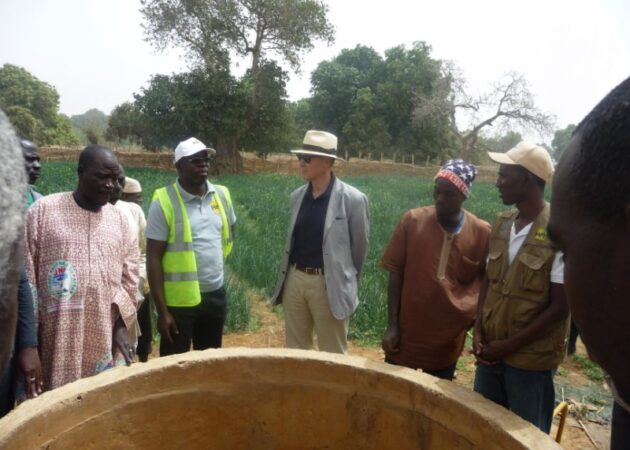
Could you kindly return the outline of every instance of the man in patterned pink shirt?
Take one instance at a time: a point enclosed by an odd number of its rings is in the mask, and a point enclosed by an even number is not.
[[[78,379],[96,374],[117,365],[132,361],[133,346],[129,344],[127,329],[135,322],[139,255],[137,236],[134,236],[124,215],[108,202],[119,175],[118,160],[108,148],[98,145],[90,145],[83,150],[79,158],[78,173],[79,182],[76,191],[50,195],[35,203],[28,213],[25,234],[27,271],[38,301],[39,321],[39,344],[45,390],[53,389]]]

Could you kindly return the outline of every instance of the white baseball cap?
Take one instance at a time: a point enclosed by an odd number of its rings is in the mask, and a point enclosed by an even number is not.
[[[181,158],[193,155],[201,151],[207,150],[210,155],[216,154],[216,151],[212,148],[207,146],[196,138],[192,137],[188,139],[179,143],[175,149],[175,153],[174,162],[178,162]]]
[[[522,141],[505,153],[492,152],[488,152],[489,158],[496,163],[510,165],[520,165],[541,179],[548,183],[551,179],[554,172],[554,166],[548,151],[542,147],[526,141]]]

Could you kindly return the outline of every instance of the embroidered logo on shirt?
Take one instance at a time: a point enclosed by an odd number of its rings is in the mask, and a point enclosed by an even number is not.
[[[117,353],[117,357],[115,359],[111,352],[107,352],[96,364],[95,371],[94,373],[97,374],[101,373],[111,368],[125,365],[125,361],[123,356],[119,353]]]
[[[76,270],[72,264],[68,261],[58,260],[53,263],[48,272],[47,281],[48,295],[62,301],[69,301],[77,291],[78,282]]]
[[[535,239],[538,240],[544,241],[547,240],[547,233],[545,228],[539,228],[538,230],[537,228],[535,235]]]
[[[215,200],[214,196],[210,204],[212,209],[215,213],[219,213],[220,209],[216,199]]]

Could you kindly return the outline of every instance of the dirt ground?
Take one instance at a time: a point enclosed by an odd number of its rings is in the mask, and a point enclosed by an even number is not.
[[[281,318],[272,309],[268,301],[262,296],[254,294],[250,296],[252,303],[252,314],[258,324],[255,331],[225,334],[223,341],[223,347],[240,347],[261,348],[284,347],[284,326]],[[569,401],[570,407],[569,412],[561,439],[561,446],[566,449],[576,450],[609,449],[610,431],[610,425],[604,420],[600,420],[596,417],[589,420],[575,413],[576,409],[586,406]],[[562,366],[564,370],[560,370],[556,380],[561,379],[561,383],[573,386],[590,386],[595,384],[583,374],[572,360],[568,359]],[[474,358],[468,354],[464,354],[460,359],[456,376],[455,383],[472,389],[474,374]],[[361,346],[351,341],[349,345],[349,354],[377,361],[384,361],[384,353],[380,347],[372,346]],[[551,436],[555,437],[559,420],[556,416],[552,427]],[[578,354],[587,355],[584,347],[578,341]],[[157,345],[151,357],[158,357]]]

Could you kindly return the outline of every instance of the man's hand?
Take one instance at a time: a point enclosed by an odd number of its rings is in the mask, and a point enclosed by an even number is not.
[[[161,337],[166,339],[170,344],[173,344],[172,334],[174,335],[179,334],[176,323],[172,315],[167,310],[158,316],[158,322],[157,327]]]
[[[509,339],[504,340],[496,340],[484,345],[482,343],[478,356],[478,360],[483,364],[495,364],[515,352]]]
[[[481,331],[475,327],[473,330],[473,345],[472,352],[476,360],[476,364],[488,365],[492,365],[498,363],[495,361],[489,361],[482,357],[482,352],[485,347],[483,340],[483,335]]]
[[[25,387],[27,398],[34,398],[41,394],[43,390],[43,382],[40,361],[37,348],[35,347],[27,347],[20,350],[17,354],[18,377],[22,379]]]
[[[396,353],[399,351],[400,337],[400,333],[398,328],[394,327],[388,327],[384,334],[382,341],[382,347],[386,354]]]
[[[134,345],[129,342],[129,337],[127,329],[122,318],[119,318],[114,326],[113,333],[113,341],[112,356],[118,348],[124,358],[127,365],[131,365],[134,361],[135,355]]]

